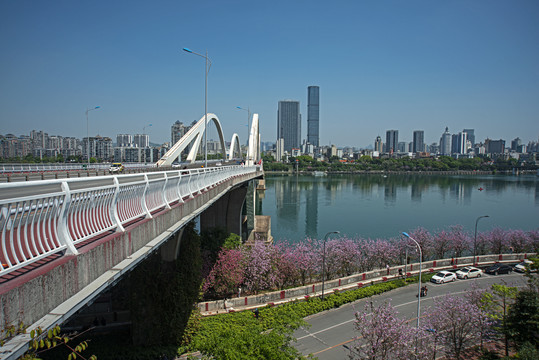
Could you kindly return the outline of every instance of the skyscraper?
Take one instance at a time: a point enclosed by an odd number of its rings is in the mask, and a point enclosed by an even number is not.
[[[307,142],[317,147],[319,146],[319,86],[308,86],[308,115],[307,122],[308,127],[307,132]]]
[[[301,124],[300,105],[299,101],[287,100],[279,101],[278,110],[277,139],[278,140],[282,138],[284,142],[284,151],[291,152],[292,148],[300,148],[301,140]]]
[[[389,130],[387,131],[386,132],[386,152],[389,153],[397,152],[398,148],[398,130]]]
[[[446,127],[445,130],[440,139],[440,148],[439,150],[441,155],[451,155],[451,135],[448,130],[448,127]]]
[[[383,146],[382,141],[380,136],[377,136],[375,142],[374,147],[374,151],[378,151],[380,153],[384,152],[383,151]]]
[[[467,134],[467,140],[469,140],[471,144],[472,148],[475,144],[475,140],[474,129],[463,129],[463,132]]]
[[[413,141],[412,152],[415,153],[420,152],[424,152],[424,131],[420,130],[417,130],[413,132]]]

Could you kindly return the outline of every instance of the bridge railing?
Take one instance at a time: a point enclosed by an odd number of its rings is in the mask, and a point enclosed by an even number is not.
[[[235,176],[257,172],[257,166],[224,166],[212,168],[188,169],[129,175],[102,176],[90,178],[55,180],[0,184],[0,276],[4,275],[54,254],[78,254],[75,245],[108,232],[123,232],[125,225],[136,219],[146,217],[151,219],[153,210],[168,208],[175,202],[183,202]]]

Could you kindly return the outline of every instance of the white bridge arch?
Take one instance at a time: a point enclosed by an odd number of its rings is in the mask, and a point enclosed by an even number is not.
[[[194,162],[202,141],[203,136],[208,123],[212,121],[215,123],[217,130],[222,151],[223,159],[231,160],[235,158],[235,152],[241,158],[241,149],[239,136],[235,133],[233,134],[229,151],[226,150],[222,128],[218,117],[214,114],[208,112],[207,116],[203,116],[177,143],[173,145],[157,163],[157,167],[170,166],[178,158],[185,149],[192,145],[186,160],[190,163]],[[252,165],[260,160],[260,137],[258,119],[258,114],[253,114],[249,138],[247,156],[246,161],[247,165]],[[203,124],[206,117],[207,123]]]

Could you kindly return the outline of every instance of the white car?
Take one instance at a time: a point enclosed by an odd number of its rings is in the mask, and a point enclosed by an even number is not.
[[[481,277],[482,271],[479,269],[471,266],[467,266],[457,271],[456,274],[457,278],[462,279],[466,279],[470,278]]]
[[[453,281],[455,281],[457,277],[456,277],[455,273],[448,271],[443,270],[439,272],[431,278],[431,282],[433,282],[437,284],[441,284]]]
[[[514,269],[515,271],[524,273],[528,267],[532,264],[533,264],[533,261],[526,259],[514,266]],[[533,272],[536,270],[531,270],[529,271]]]

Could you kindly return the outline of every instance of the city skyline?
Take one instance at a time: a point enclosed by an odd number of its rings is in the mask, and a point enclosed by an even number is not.
[[[98,0],[91,3],[64,1],[45,3],[22,0],[0,3],[0,39],[4,48],[0,58],[0,109],[1,133],[27,134],[33,129],[80,138],[86,136],[85,109],[102,106],[89,115],[89,136],[143,133],[144,127],[153,124],[146,132],[155,144],[170,140],[170,125],[178,120],[188,124],[204,116],[204,60],[180,51],[184,46],[209,55],[212,64],[208,80],[208,111],[216,114],[224,125],[225,139],[237,132],[243,144],[245,135],[245,114],[236,110],[238,105],[260,114],[262,141],[275,141],[277,102],[289,98],[301,101],[302,129],[307,129],[308,106],[305,88],[315,83],[324,92],[320,102],[320,145],[366,147],[389,129],[398,129],[401,140],[412,141],[413,130],[424,130],[424,143],[437,142],[446,125],[453,134],[468,128],[476,129],[476,139],[513,139],[520,136],[523,143],[537,140],[539,133],[539,48],[539,4],[535,1],[455,1],[450,3],[414,2],[310,2],[308,7],[301,2],[287,3],[287,12],[283,13],[280,1],[265,4],[240,1],[225,4],[215,1],[182,4],[173,1],[113,3]],[[200,26],[203,19],[205,24],[218,23],[220,27]],[[305,131],[300,140],[308,138]]]

